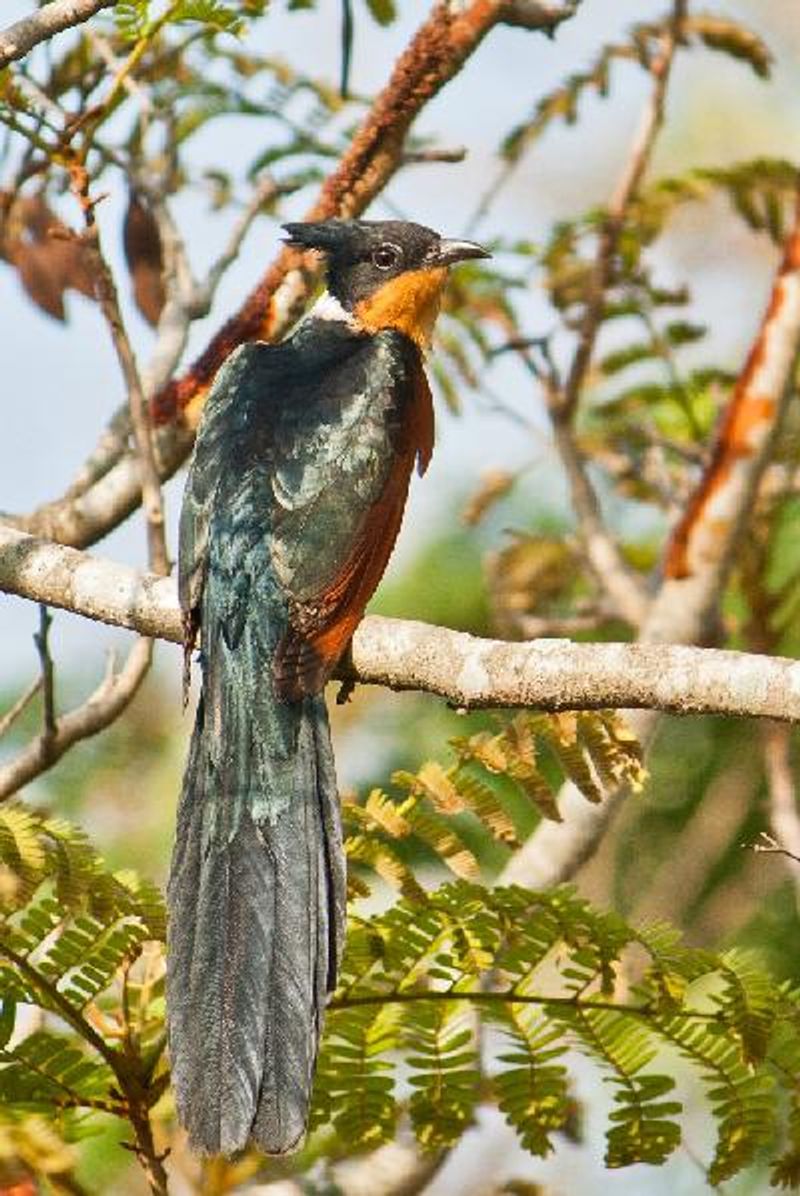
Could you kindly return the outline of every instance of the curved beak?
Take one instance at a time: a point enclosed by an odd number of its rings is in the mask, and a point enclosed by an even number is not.
[[[437,245],[429,254],[425,264],[432,267],[448,267],[463,261],[473,259],[482,259],[492,257],[491,253],[476,243],[465,240],[442,238]]]

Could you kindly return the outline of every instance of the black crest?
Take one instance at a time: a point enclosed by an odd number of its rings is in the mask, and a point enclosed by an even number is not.
[[[290,223],[283,226],[288,234],[287,243],[298,248],[319,250],[325,255],[329,290],[348,310],[391,279],[407,271],[435,266],[441,238],[434,230],[411,222],[391,221],[331,220],[318,222]]]
[[[432,229],[412,222],[396,221],[331,220],[316,222],[292,223],[282,225],[288,234],[287,243],[298,248],[320,250],[326,257],[329,290],[348,310],[392,279],[408,271],[445,268],[464,260],[491,256],[482,246],[469,241],[444,239]]]

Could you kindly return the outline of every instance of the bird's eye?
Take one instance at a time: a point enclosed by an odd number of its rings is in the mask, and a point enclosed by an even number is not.
[[[401,252],[398,247],[390,243],[384,243],[373,251],[372,258],[373,263],[379,270],[388,270],[396,266],[399,262],[401,258]]]

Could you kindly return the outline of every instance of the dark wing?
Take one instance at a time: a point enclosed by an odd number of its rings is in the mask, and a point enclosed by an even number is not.
[[[432,412],[430,395],[417,348],[400,333],[388,330],[371,337],[359,337],[351,355],[327,369],[306,395],[307,406],[281,404],[280,454],[271,477],[276,507],[272,537],[272,561],[290,599],[289,625],[279,645],[274,666],[278,690],[289,700],[320,690],[333,671],[385,569],[401,523],[411,471],[416,457],[424,469],[432,449]]]
[[[431,456],[432,404],[418,348],[401,334],[390,329],[368,338],[334,322],[315,321],[280,346],[248,343],[230,357],[212,389],[198,432],[181,514],[179,592],[189,643],[197,629],[208,563],[209,532],[213,524],[224,535],[242,523],[235,518],[222,525],[222,507],[239,505],[245,488],[251,519],[262,527],[276,584],[286,596],[289,622],[277,648],[274,666],[278,690],[286,700],[319,691],[332,672],[383,573],[399,529],[415,458],[423,470]]]
[[[252,397],[246,384],[252,376],[260,345],[244,344],[231,355],[218,374],[207,400],[198,430],[185,488],[180,520],[178,590],[185,626],[193,623],[196,630],[208,565],[209,536],[220,485],[234,461],[243,459],[249,437]]]

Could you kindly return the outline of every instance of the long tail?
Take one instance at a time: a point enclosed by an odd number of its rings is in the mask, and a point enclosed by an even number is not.
[[[181,797],[169,888],[168,1021],[173,1078],[179,1114],[194,1147],[205,1152],[232,1154],[252,1140],[267,1153],[284,1153],[296,1146],[304,1134],[327,995],[334,987],[344,928],[345,880],[336,783],[326,711],[322,697],[308,697],[297,703],[280,702],[273,690],[268,661],[274,635],[264,631],[264,618],[214,624],[213,609],[210,627],[204,620],[204,689],[197,715]]]

